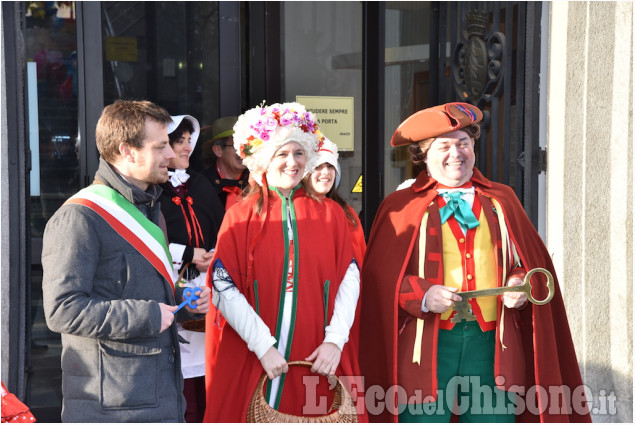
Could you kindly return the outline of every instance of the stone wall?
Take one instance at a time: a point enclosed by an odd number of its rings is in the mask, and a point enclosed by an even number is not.
[[[583,379],[593,397],[592,413],[594,422],[633,422],[633,253],[633,109],[633,4],[629,2],[552,2],[551,9],[548,98],[547,245],[552,254],[561,285]]]

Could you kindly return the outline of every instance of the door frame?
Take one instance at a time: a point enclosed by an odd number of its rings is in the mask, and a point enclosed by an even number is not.
[[[99,156],[95,141],[95,128],[104,107],[103,71],[102,24],[101,2],[75,2],[76,7],[78,83],[78,120],[80,144],[79,143],[80,186],[85,187],[91,184],[99,163]]]
[[[363,185],[361,218],[366,238],[368,238],[373,220],[384,197],[384,163],[385,149],[384,145],[385,63],[385,2],[363,2],[362,19],[363,42],[362,51],[362,120],[362,179]]]
[[[24,2],[2,2],[3,70],[4,76],[2,114],[2,181],[7,183],[2,191],[2,258],[9,260],[3,263],[1,276],[2,280],[2,327],[3,341],[1,353],[2,367],[2,381],[17,397],[24,399],[26,391],[26,374],[28,373],[30,344],[25,343],[30,340],[28,333],[30,316],[30,278],[30,229],[28,225],[29,209],[28,195],[30,163],[30,151],[27,143],[26,130],[28,126],[25,115],[25,74],[23,48],[24,8]]]

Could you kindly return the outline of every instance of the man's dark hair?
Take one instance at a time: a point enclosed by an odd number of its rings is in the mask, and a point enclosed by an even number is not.
[[[426,157],[429,149],[431,145],[436,139],[436,137],[432,137],[418,142],[413,143],[408,146],[408,150],[411,156],[412,164],[418,165],[423,164]],[[466,132],[471,139],[477,140],[480,136],[480,126],[477,124],[472,124],[459,130]]]
[[[96,142],[99,153],[107,162],[112,163],[116,162],[119,156],[119,145],[124,142],[135,148],[142,148],[145,135],[145,122],[149,120],[166,125],[172,121],[168,112],[163,108],[149,101],[117,100],[112,104],[105,107],[97,124],[96,131]]]

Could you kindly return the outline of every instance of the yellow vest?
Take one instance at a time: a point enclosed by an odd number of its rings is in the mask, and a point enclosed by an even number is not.
[[[453,221],[456,226],[455,230],[459,228],[453,217],[442,225],[444,286],[459,288],[459,291],[493,288],[498,286],[496,258],[489,227],[481,207],[478,217],[480,225],[474,229],[468,230],[465,236],[459,229],[460,237],[455,236],[449,223]],[[470,298],[473,313],[476,317],[482,330],[494,330],[497,316],[497,296]],[[441,328],[450,329],[455,325],[449,320],[454,311],[453,307],[441,315]]]

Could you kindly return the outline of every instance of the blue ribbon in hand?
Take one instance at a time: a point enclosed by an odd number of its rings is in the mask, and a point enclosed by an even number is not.
[[[466,232],[468,228],[472,229],[480,225],[468,203],[468,202],[461,198],[462,192],[456,191],[457,192],[445,193],[444,196],[450,197],[445,206],[440,209],[441,223],[444,223],[453,215],[461,227],[464,232]]]

